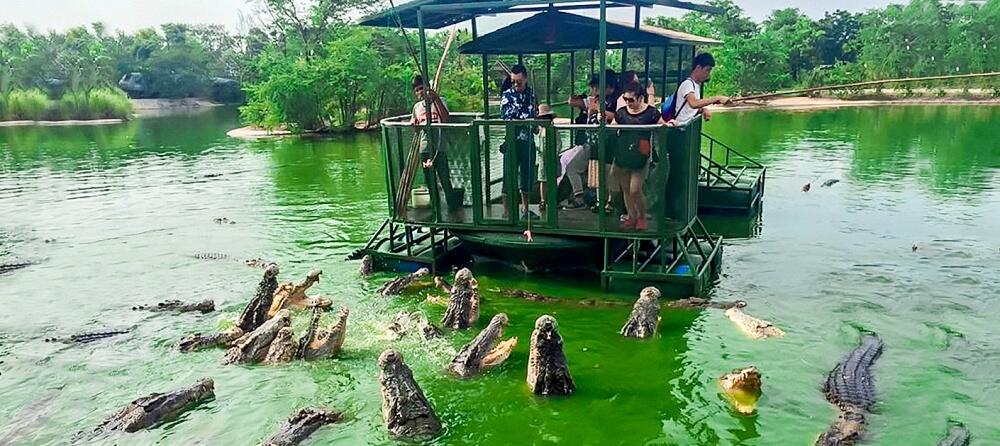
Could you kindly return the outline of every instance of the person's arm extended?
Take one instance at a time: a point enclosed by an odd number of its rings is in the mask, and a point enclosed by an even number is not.
[[[697,99],[693,91],[686,94],[687,105],[693,109],[699,109],[712,104],[724,104],[729,102],[730,98],[726,96],[714,96],[702,99]]]

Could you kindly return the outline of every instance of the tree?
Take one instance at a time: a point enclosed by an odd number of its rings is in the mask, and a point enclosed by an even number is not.
[[[819,28],[823,34],[817,43],[818,56],[822,64],[832,65],[839,61],[854,62],[857,58],[857,40],[861,27],[860,14],[855,14],[842,10],[838,10],[831,14],[827,12],[824,17],[817,22]]]
[[[768,19],[764,21],[764,32],[773,34],[774,38],[782,45],[783,52],[787,52],[787,62],[792,81],[798,81],[800,71],[812,69],[817,63],[818,59],[817,45],[819,40],[823,37],[823,31],[809,18],[794,8],[787,8],[774,11]]]

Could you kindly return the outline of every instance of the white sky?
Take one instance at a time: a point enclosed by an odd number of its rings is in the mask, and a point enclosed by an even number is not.
[[[69,27],[88,24],[98,21],[105,23],[109,29],[131,31],[170,22],[210,24],[221,24],[232,30],[241,30],[241,16],[251,15],[255,8],[251,0],[0,0],[0,23],[12,23],[22,26],[30,26],[40,31],[53,30],[64,30]],[[735,0],[753,18],[759,21],[774,9],[784,7],[796,7],[812,17],[821,17],[825,11],[835,9],[860,11],[893,3],[901,3],[907,0],[840,0],[830,3],[813,0]],[[657,7],[654,11],[643,9],[643,16],[658,15],[678,10]],[[624,19],[631,18],[631,13],[619,8],[612,18]],[[488,18],[483,31],[491,29]]]

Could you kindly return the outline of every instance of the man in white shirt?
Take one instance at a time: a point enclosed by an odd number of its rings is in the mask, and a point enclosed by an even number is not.
[[[727,104],[731,99],[726,96],[713,96],[702,100],[702,85],[710,79],[715,63],[714,57],[709,53],[700,53],[694,59],[689,77],[682,82],[678,88],[676,95],[673,125],[684,125],[701,112],[706,121],[711,118],[710,110],[702,108],[714,104]]]

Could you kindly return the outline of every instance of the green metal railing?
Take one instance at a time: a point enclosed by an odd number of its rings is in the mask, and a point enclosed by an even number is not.
[[[602,130],[598,125],[556,124],[547,120],[506,121],[495,119],[481,119],[479,114],[453,113],[453,122],[420,127],[423,132],[434,132],[429,141],[435,162],[443,162],[448,168],[417,169],[404,174],[413,144],[415,127],[410,124],[408,115],[384,119],[381,126],[390,219],[398,223],[462,230],[521,231],[530,228],[533,232],[567,235],[654,238],[670,238],[687,228],[697,212],[697,182],[700,164],[700,120],[683,130],[661,126],[608,126],[605,133],[649,132],[661,162],[650,173],[644,184],[651,219],[649,230],[641,232],[621,231],[616,216],[579,210],[562,210],[558,205],[559,155],[571,146],[572,134],[578,132],[595,135]],[[600,206],[604,204],[612,175],[605,163],[596,163],[600,182],[597,192]],[[405,175],[412,176],[414,193],[401,202],[397,202],[400,179]],[[520,207],[519,176],[526,177],[530,214],[526,218]],[[602,147],[597,151],[598,159],[610,160],[610,147]],[[518,143],[515,136],[519,132],[530,134],[531,143]],[[542,194],[546,197],[545,208],[540,207]],[[530,212],[537,212],[538,218],[533,220]],[[507,155],[500,154],[501,144]],[[525,155],[535,159],[525,162]],[[526,176],[519,166],[530,173]]]
[[[730,188],[738,187],[739,180],[749,171],[756,173],[755,183],[762,182],[767,168],[763,164],[743,154],[724,143],[705,133],[701,133],[701,137],[708,142],[708,154],[701,153],[701,171],[702,177],[708,186],[716,186],[721,183]],[[716,149],[717,145],[724,155],[724,162],[716,161]]]

